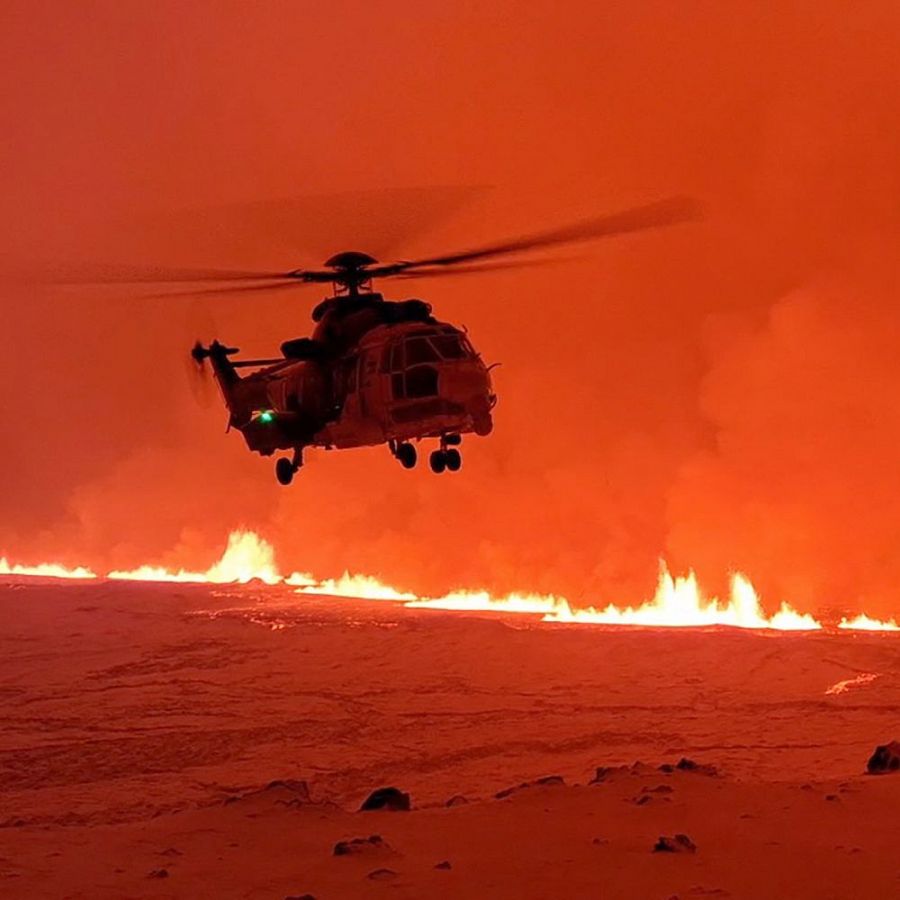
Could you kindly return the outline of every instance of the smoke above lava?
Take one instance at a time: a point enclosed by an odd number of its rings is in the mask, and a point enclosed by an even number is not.
[[[13,260],[257,267],[315,264],[347,246],[396,257],[452,249],[675,193],[696,195],[707,211],[704,223],[602,244],[550,268],[384,286],[390,296],[422,296],[446,319],[463,324],[495,372],[500,399],[493,436],[463,443],[464,468],[456,477],[402,472],[384,449],[309,454],[309,464],[287,492],[275,485],[269,461],[250,457],[218,408],[196,407],[181,364],[193,340],[218,336],[259,357],[307,330],[315,294],[216,303],[137,298],[118,289],[57,291],[2,283],[0,503],[0,551],[10,559],[50,559],[99,572],[204,573],[225,531],[242,523],[325,579],[363,571],[405,596],[442,597],[460,585],[483,587],[490,596],[566,597],[574,617],[601,598],[653,597],[662,559],[720,596],[732,596],[728,572],[748,572],[761,595],[810,615],[827,606],[884,620],[898,616],[900,438],[896,243],[900,226],[900,72],[896,65],[900,10],[895,3],[675,4],[651,1],[615,7],[497,3],[443,7],[399,2],[377,10],[355,4],[297,9],[233,4],[92,4],[93,13],[43,0],[5,3],[0,43],[8,90],[2,101],[11,132],[0,150],[0,239]],[[395,194],[383,215],[327,201],[328,192],[419,184],[497,186],[449,221],[404,213]],[[278,217],[257,209],[251,228],[207,214],[204,229],[185,231],[180,213],[237,201],[301,195],[321,198],[287,233]],[[369,38],[363,52],[335,58],[348,18]]]

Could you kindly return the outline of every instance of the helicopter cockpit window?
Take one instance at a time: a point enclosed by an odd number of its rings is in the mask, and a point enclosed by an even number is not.
[[[458,359],[465,358],[467,353],[460,336],[455,334],[445,334],[432,336],[431,341],[444,359]]]
[[[407,398],[420,398],[438,395],[438,372],[434,367],[427,365],[418,365],[408,370],[406,374],[405,392]]]
[[[415,337],[406,341],[406,366],[412,366],[418,364],[434,362],[439,361],[439,357],[435,350],[426,338],[422,337]]]

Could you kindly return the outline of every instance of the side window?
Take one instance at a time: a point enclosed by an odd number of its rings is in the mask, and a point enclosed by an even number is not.
[[[404,386],[404,377],[402,373],[395,373],[391,376],[392,392],[393,399],[404,399],[405,395]]]
[[[391,362],[390,364],[392,372],[401,372],[404,367],[404,346],[402,342],[398,342],[391,348]]]

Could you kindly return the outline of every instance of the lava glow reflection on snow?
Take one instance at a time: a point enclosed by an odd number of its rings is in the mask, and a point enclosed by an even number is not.
[[[723,626],[784,631],[815,631],[823,627],[812,615],[800,613],[784,602],[772,616],[766,614],[750,581],[741,574],[733,575],[728,602],[704,597],[693,574],[674,578],[663,565],[654,598],[638,606],[575,607],[563,596],[513,593],[497,598],[484,591],[457,591],[438,598],[428,598],[395,589],[373,577],[345,572],[340,578],[322,580],[298,571],[284,578],[276,567],[273,546],[253,532],[241,529],[230,533],[222,558],[203,573],[146,565],[133,570],[108,572],[107,579],[135,581],[222,584],[257,582],[294,587],[296,594],[313,594],[369,600],[400,602],[409,607],[540,616],[543,621],[567,624],[660,627],[694,627]],[[0,557],[0,576],[90,579],[99,577],[87,568],[70,569],[56,564],[25,566],[11,563]],[[893,620],[881,621],[862,614],[853,619],[842,619],[837,628],[845,630],[900,632],[900,626]]]

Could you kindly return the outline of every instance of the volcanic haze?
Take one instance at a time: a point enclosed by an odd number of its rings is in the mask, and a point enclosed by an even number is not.
[[[721,594],[732,570],[747,572],[772,610],[784,599],[809,612],[823,605],[897,615],[898,444],[897,287],[900,10],[895,3],[594,3],[308,4],[50,2],[9,0],[0,14],[6,136],[0,147],[0,233],[10,274],[42,262],[295,267],[351,246],[389,257],[465,246],[678,192],[698,197],[707,212],[703,223],[609,241],[551,266],[465,278],[391,284],[388,295],[424,296],[445,319],[464,324],[495,372],[500,398],[493,436],[466,441],[464,471],[454,479],[401,471],[384,448],[316,455],[289,491],[275,485],[268,462],[249,456],[237,435],[224,436],[221,409],[198,409],[184,379],[183,357],[194,338],[218,335],[255,356],[307,331],[316,289],[260,301],[144,299],[123,288],[53,290],[3,278],[0,555],[109,569],[152,564],[201,569],[233,526],[248,525],[273,542],[285,564],[335,577],[348,568],[430,596],[458,587],[559,593],[582,603],[635,602],[652,594],[660,558]],[[305,215],[285,229],[261,206],[241,220],[221,205],[303,196]],[[491,184],[460,208],[454,189]]]

